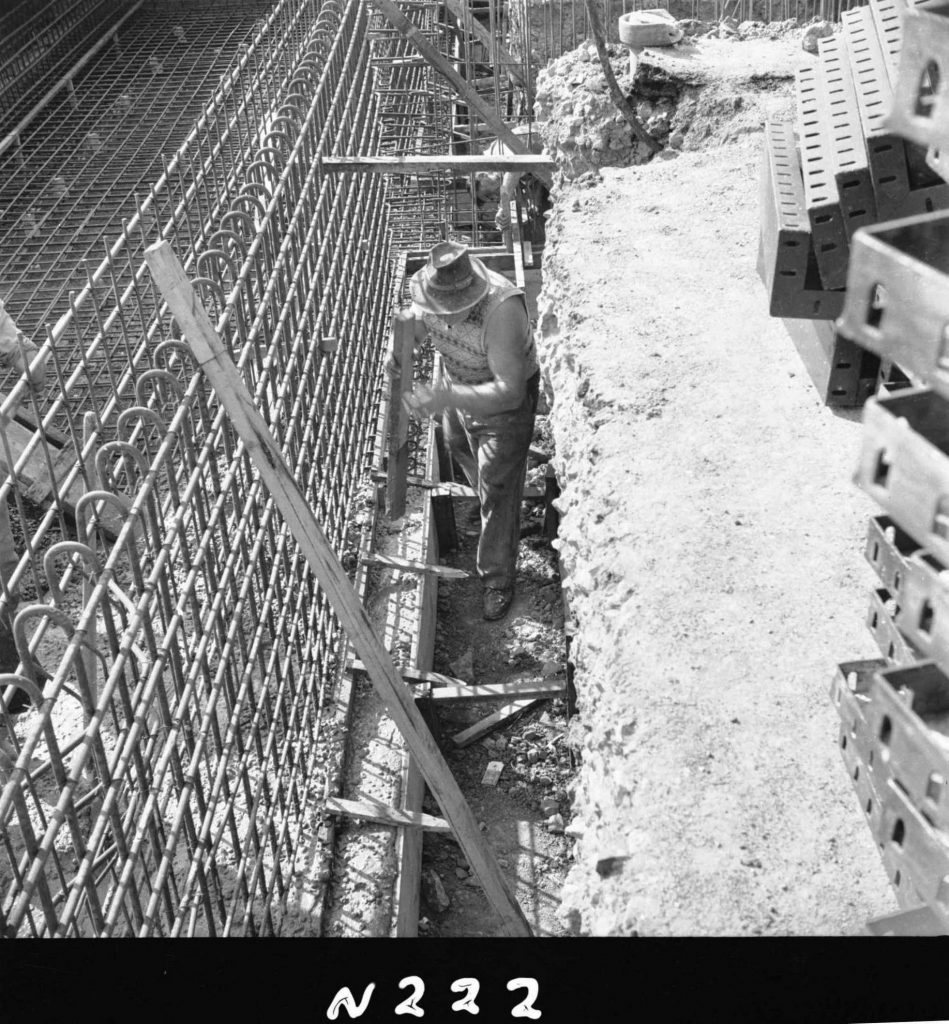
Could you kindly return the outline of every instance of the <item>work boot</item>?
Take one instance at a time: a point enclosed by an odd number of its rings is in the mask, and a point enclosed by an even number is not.
[[[485,620],[492,621],[498,620],[504,617],[510,608],[514,595],[514,586],[503,588],[485,587],[483,598],[483,616]]]

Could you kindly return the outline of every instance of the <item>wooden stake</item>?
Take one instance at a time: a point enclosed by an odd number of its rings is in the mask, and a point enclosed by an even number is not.
[[[419,812],[412,812],[389,806],[373,800],[352,800],[336,797],[328,797],[325,803],[327,813],[370,821],[385,825],[394,826],[420,828],[430,832],[449,833],[451,828],[444,819]]]
[[[490,715],[452,737],[453,742],[457,748],[462,748],[468,746],[480,738],[510,722],[511,719],[532,707],[539,702],[535,699],[528,698],[514,701],[503,706]]]
[[[525,279],[523,254],[523,241],[522,237],[519,206],[515,198],[509,202],[509,211],[514,260],[515,280],[516,286],[521,289],[525,289]]]
[[[519,907],[473,814],[391,658],[376,633],[350,581],[295,480],[243,380],[167,240],[147,247],[145,258],[157,286],[181,328],[199,366],[205,372],[275,502],[347,634],[396,727],[400,730],[426,781],[490,901],[501,918],[506,935],[531,936],[530,924]]]
[[[402,311],[395,314],[392,321],[392,352],[400,368],[400,375],[391,380],[388,420],[389,424],[389,434],[387,468],[386,511],[391,520],[401,518],[405,513],[409,456],[408,433],[408,414],[403,403],[403,396],[412,391],[415,318],[408,312]]]
[[[429,573],[447,579],[470,579],[471,573],[454,567],[412,559],[373,553],[363,556],[363,563],[383,566],[407,573]]]

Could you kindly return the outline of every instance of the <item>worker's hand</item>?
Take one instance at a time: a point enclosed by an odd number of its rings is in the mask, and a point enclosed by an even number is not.
[[[398,378],[402,371],[400,353],[392,346],[388,352],[384,365],[386,372],[390,378]],[[413,343],[413,358],[418,345],[417,338]]]
[[[411,393],[403,394],[403,404],[410,415],[419,420],[437,415],[445,410],[448,401],[449,389],[439,386],[433,387],[423,384],[416,384]]]

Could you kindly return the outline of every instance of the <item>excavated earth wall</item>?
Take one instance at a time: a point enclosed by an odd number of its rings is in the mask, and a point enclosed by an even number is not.
[[[706,40],[690,48],[690,123],[696,144],[643,166],[587,170],[578,181],[559,183],[548,233],[539,348],[552,406],[561,506],[560,551],[569,612],[577,630],[573,646],[580,715],[573,728],[583,761],[567,834],[579,836],[563,896],[562,916],[574,935],[848,934],[858,932],[866,918],[897,909],[836,748],[836,716],[827,694],[837,661],[878,656],[863,621],[873,577],[861,554],[872,503],[850,483],[859,445],[860,415],[824,407],[779,320],[770,319],[755,268],[758,238],[757,183],[761,123],[770,110],[790,109],[793,67],[803,58],[798,38],[742,42]]]

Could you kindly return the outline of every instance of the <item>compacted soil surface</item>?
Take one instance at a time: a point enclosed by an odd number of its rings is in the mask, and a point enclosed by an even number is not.
[[[757,271],[760,125],[770,110],[792,108],[792,67],[809,58],[789,39],[691,47],[689,59],[713,93],[689,112],[701,140],[643,166],[600,169],[557,189],[545,253],[541,358],[553,401],[551,414],[562,508],[559,545],[569,616],[576,621],[575,659],[582,766],[568,831],[580,835],[562,895],[561,917],[569,933],[591,935],[857,934],[868,918],[898,909],[836,748],[837,717],[827,695],[837,662],[878,655],[863,622],[874,577],[861,554],[872,503],[851,483],[860,441],[860,413],[825,408],[780,320],[770,319]],[[766,80],[742,72],[742,53],[770,70]]]
[[[449,704],[438,709],[437,726],[448,763],[490,843],[536,937],[566,934],[558,914],[563,883],[574,843],[564,834],[577,756],[568,746],[570,707],[565,695],[536,701]],[[487,623],[482,616],[480,580],[473,573],[480,526],[475,499],[454,500],[458,547],[443,561],[472,573],[471,579],[440,582],[434,670],[466,681],[488,684],[544,680],[566,685],[564,618],[557,555],[551,543],[552,525],[543,500],[522,504],[522,538],[519,551],[516,599],[501,621]],[[419,935],[428,936],[487,936],[499,934],[499,922],[454,838],[429,832],[424,839]],[[491,730],[461,747],[454,737],[500,713],[500,719]],[[549,455],[549,431],[545,417],[540,416],[535,434],[535,448]],[[544,464],[531,468],[528,481],[544,481]],[[437,805],[428,797],[423,809],[438,815]]]

